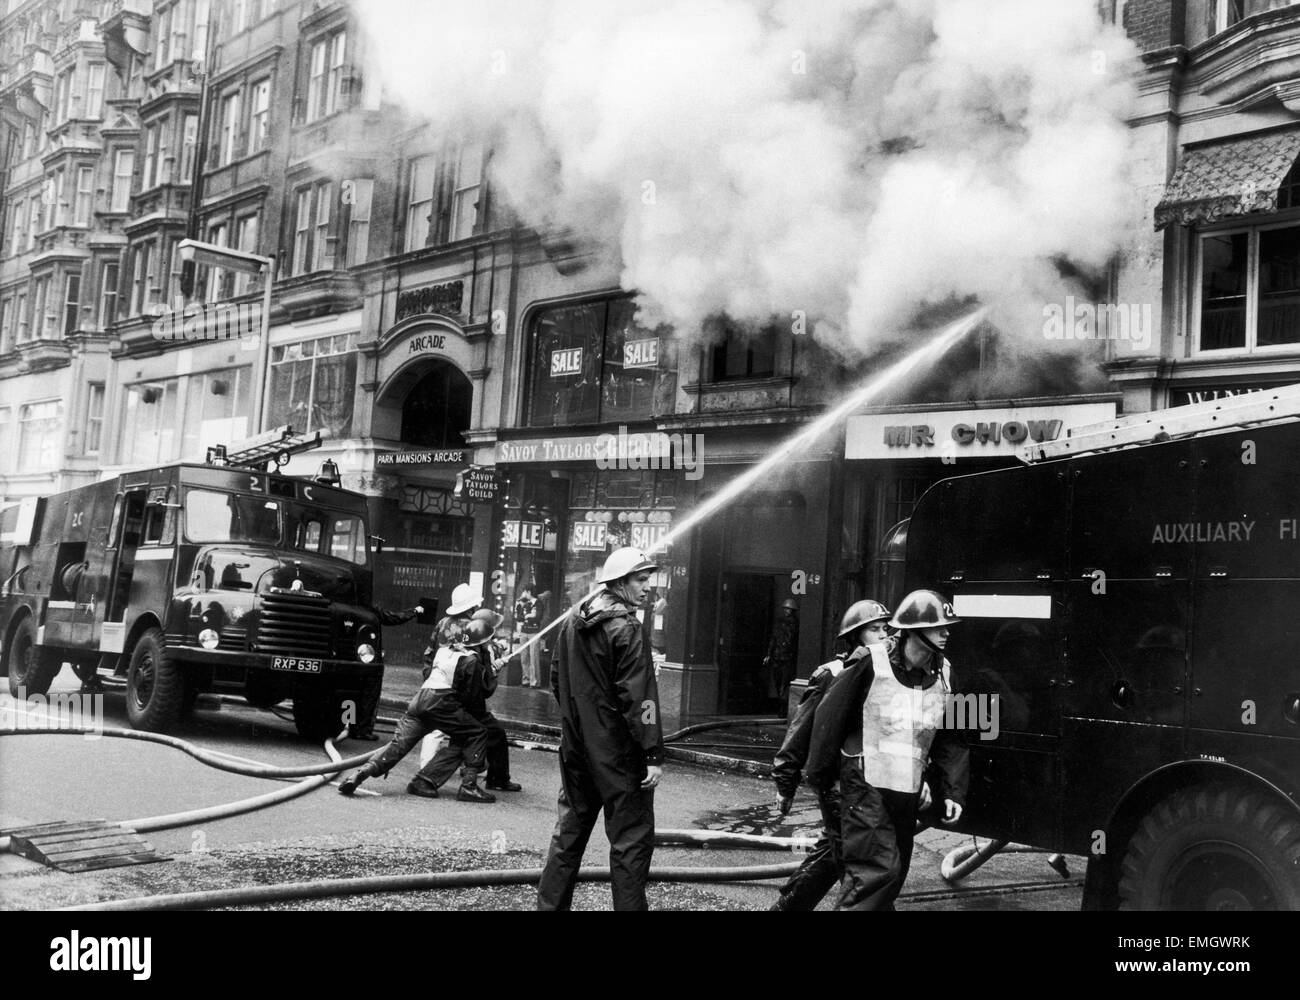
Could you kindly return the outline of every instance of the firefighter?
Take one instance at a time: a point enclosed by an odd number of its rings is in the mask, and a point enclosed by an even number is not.
[[[785,817],[790,811],[809,749],[815,711],[832,683],[847,666],[852,666],[867,654],[866,645],[884,642],[888,636],[889,610],[877,601],[863,600],[852,604],[843,617],[837,637],[847,647],[832,660],[816,668],[788,726],[787,733],[774,761],[773,776],[777,786],[779,813]],[[840,816],[838,791],[833,788],[817,796],[824,823],[824,831],[799,868],[782,888],[772,910],[812,911],[842,876],[839,854]]]
[[[496,798],[478,786],[478,776],[483,770],[487,741],[486,728],[464,709],[456,692],[467,687],[466,679],[456,675],[469,666],[455,650],[452,634],[437,636],[441,645],[430,673],[398,724],[393,740],[359,769],[339,783],[339,793],[350,797],[361,782],[370,777],[385,775],[428,734],[436,730],[463,744],[462,783],[457,795],[459,801],[490,803]]]
[[[767,696],[777,701],[780,714],[783,718],[787,713],[788,688],[795,675],[799,636],[798,602],[793,598],[788,598],[782,602],[779,615],[773,626],[767,654],[762,662],[767,674]]]
[[[597,578],[603,589],[572,610],[560,628],[551,661],[551,686],[561,712],[561,788],[558,800],[558,818],[538,890],[538,910],[569,910],[579,866],[596,820],[603,809],[610,848],[611,885],[615,910],[646,910],[645,888],[653,850],[654,825],[653,793],[662,776],[663,747],[657,686],[649,647],[636,611],[644,599],[655,564],[636,548],[625,547],[611,553]]]
[[[910,863],[917,813],[929,805],[929,787],[924,780],[927,759],[936,773],[943,823],[954,824],[962,813],[969,773],[968,752],[961,732],[943,726],[951,696],[950,665],[943,655],[951,626],[960,622],[948,601],[932,590],[918,590],[905,597],[889,624],[901,633],[885,644],[867,646],[867,654],[840,674],[817,708],[806,770],[808,782],[824,795],[839,779],[841,802],[841,847],[844,876],[837,910],[890,910],[905,881]]]
[[[483,725],[487,733],[486,756],[487,764],[486,787],[491,791],[518,792],[522,786],[511,780],[507,736],[503,727],[487,707],[486,701],[496,690],[498,673],[506,662],[495,655],[493,617],[499,622],[500,616],[483,608],[473,616],[465,630],[461,645],[472,662],[459,664],[455,669],[456,695],[466,711]],[[421,797],[438,798],[438,790],[449,778],[463,758],[465,750],[459,742],[449,739],[408,785],[407,792]]]

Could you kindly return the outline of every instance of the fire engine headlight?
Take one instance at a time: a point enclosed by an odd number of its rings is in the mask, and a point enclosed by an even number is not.
[[[201,631],[198,637],[199,642],[202,647],[209,650],[216,649],[220,641],[220,637],[218,632],[209,628]]]
[[[376,659],[377,653],[373,645],[363,642],[357,646],[357,656],[360,661],[367,664],[372,663]]]

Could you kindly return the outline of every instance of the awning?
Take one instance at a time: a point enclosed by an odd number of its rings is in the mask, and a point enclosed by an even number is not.
[[[1276,210],[1280,185],[1300,155],[1300,129],[1242,137],[1187,150],[1155,211],[1155,223],[1157,231],[1173,223],[1185,225],[1205,224],[1229,217]]]

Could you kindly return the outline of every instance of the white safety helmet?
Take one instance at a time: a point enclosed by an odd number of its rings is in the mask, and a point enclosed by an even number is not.
[[[611,583],[635,573],[656,569],[658,565],[652,561],[639,549],[632,547],[624,547],[616,550],[609,555],[597,579],[598,583]]]
[[[476,591],[467,583],[462,583],[454,588],[450,604],[447,609],[447,615],[456,615],[478,607],[483,603],[483,597],[481,592]]]

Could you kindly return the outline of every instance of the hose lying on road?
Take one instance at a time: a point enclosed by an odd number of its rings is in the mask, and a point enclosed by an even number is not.
[[[131,730],[108,729],[102,730],[60,728],[56,729],[0,729],[0,735],[48,735],[55,734],[84,735],[91,734],[158,743],[184,751],[208,766],[240,774],[263,777],[297,776],[306,774],[311,776],[291,786],[234,802],[158,816],[116,821],[115,825],[138,832],[150,832],[227,818],[268,807],[298,797],[327,784],[334,775],[369,758],[369,754],[343,760],[331,740],[325,741],[324,747],[332,762],[326,765],[294,768],[277,768],[266,765],[238,765],[177,738]],[[8,852],[11,842],[9,837],[0,837],[0,853]]]
[[[812,847],[817,837],[784,837],[735,833],[724,831],[681,829],[656,829],[655,834],[655,845],[660,847],[681,846],[698,846],[704,848],[728,848],[794,851]]]
[[[674,742],[690,734],[718,729],[754,726],[785,726],[788,720],[782,718],[760,717],[736,717],[736,718],[699,723],[685,727],[667,735],[663,739],[665,743]]]
[[[151,911],[212,908],[348,895],[513,885],[536,885],[543,869],[533,868],[411,874],[324,880],[115,900],[68,907],[64,909],[79,911]],[[776,865],[741,867],[675,867],[651,868],[648,880],[664,882],[718,882],[751,881],[789,877],[797,868],[797,862]],[[588,882],[609,881],[609,868],[591,868],[578,871],[578,880]]]
[[[102,729],[25,727],[0,729],[0,736],[21,735],[61,735],[82,736],[91,735],[156,743],[178,749],[205,764],[219,770],[251,777],[303,777],[336,773],[341,770],[362,765],[377,751],[373,748],[362,754],[326,764],[288,767],[240,764],[232,761],[218,751],[210,751],[182,739],[162,734],[129,729],[109,728]]]

